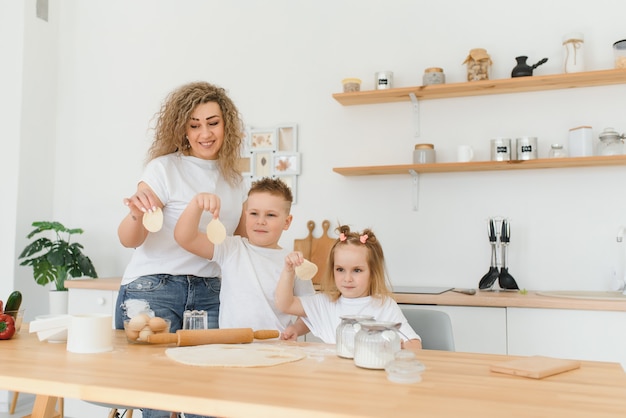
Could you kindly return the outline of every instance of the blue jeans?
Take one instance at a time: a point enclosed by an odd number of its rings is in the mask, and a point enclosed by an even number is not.
[[[182,328],[183,314],[185,310],[206,310],[209,328],[218,328],[219,306],[219,294],[221,286],[220,278],[204,278],[195,276],[158,274],[158,275],[143,276],[120,288],[116,304],[115,325],[117,329],[123,329],[123,322],[128,318],[125,311],[122,307],[126,300],[139,299],[147,301],[155,316],[169,319],[171,323],[170,333]],[[142,409],[142,417],[147,418],[170,418],[170,412],[147,409]],[[188,415],[189,418],[202,418],[198,415]]]
[[[129,319],[122,307],[126,300],[138,299],[147,301],[155,316],[169,319],[171,323],[170,333],[182,328],[183,314],[185,310],[206,310],[209,328],[218,328],[219,308],[219,294],[221,286],[220,278],[204,278],[195,276],[158,274],[158,275],[143,276],[126,285],[121,286],[116,303],[115,325],[117,329],[123,329],[124,320]]]

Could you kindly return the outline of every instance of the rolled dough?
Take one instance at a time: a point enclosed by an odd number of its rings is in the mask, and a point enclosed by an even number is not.
[[[166,355],[174,361],[188,365],[196,366],[215,367],[266,367],[300,360],[307,355],[297,348],[281,346],[274,346],[263,344],[249,343],[251,344],[213,344],[194,346],[170,348],[165,350]]]

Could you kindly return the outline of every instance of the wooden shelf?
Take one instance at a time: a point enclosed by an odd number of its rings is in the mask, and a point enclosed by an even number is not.
[[[333,94],[333,98],[344,106],[409,101],[412,92],[418,100],[436,99],[526,92],[600,86],[626,83],[626,69],[606,70],[575,73],[522,77],[503,79],[424,86],[409,87]]]
[[[507,161],[501,162],[489,161],[467,162],[463,163],[455,162],[445,163],[423,164],[390,165],[384,166],[340,167],[332,169],[337,173],[346,176],[381,175],[404,174],[410,174],[412,170],[417,173],[433,173],[456,172],[513,170],[534,169],[578,167],[605,166],[626,165],[626,155],[617,155],[613,156],[599,156],[570,158],[540,159],[521,161]]]

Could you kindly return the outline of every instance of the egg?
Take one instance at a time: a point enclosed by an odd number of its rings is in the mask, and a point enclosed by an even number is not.
[[[151,335],[155,333],[147,326],[139,332],[139,335],[138,340],[143,341],[147,341],[149,335]]]
[[[127,328],[125,331],[128,339],[133,341],[138,339],[139,337],[139,331],[137,331],[131,330]]]
[[[155,333],[159,333],[165,331],[167,327],[167,322],[162,318],[158,317],[154,317],[149,320],[148,325],[151,330]]]
[[[132,330],[133,331],[141,331],[147,325],[150,318],[147,314],[140,314],[130,319],[128,323],[128,329]]]

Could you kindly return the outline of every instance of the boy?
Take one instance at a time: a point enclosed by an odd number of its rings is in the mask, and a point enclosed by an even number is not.
[[[210,212],[215,220],[219,218],[220,200],[217,195],[206,193],[200,193],[194,197],[180,216],[174,231],[175,238],[180,246],[194,254],[217,262],[222,270],[220,298],[219,328],[228,328],[277,329],[282,333],[295,317],[281,312],[274,303],[274,293],[285,259],[289,251],[280,247],[278,243],[283,231],[288,229],[292,221],[290,210],[293,199],[291,191],[285,183],[278,179],[264,178],[253,183],[248,195],[244,212],[247,238],[239,236],[228,236],[221,244],[213,244],[204,232],[198,229],[200,219],[204,211]],[[311,281],[297,280],[293,292],[298,295],[306,295],[315,294]],[[308,330],[301,320],[295,323],[299,335],[305,334]]]

